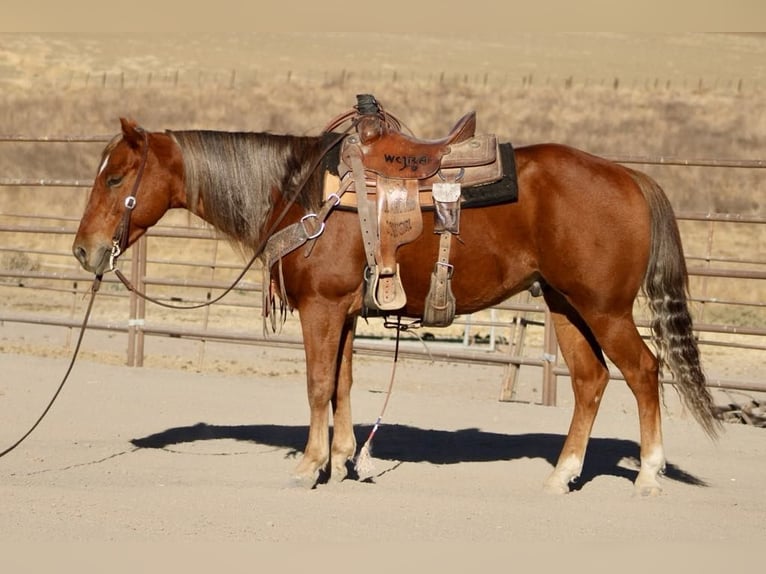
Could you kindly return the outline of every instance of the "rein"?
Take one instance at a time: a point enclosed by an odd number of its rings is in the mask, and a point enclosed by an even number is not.
[[[68,367],[57,389],[44,410],[37,420],[26,433],[11,446],[0,452],[0,457],[4,456],[12,451],[22,443],[37,427],[50,410],[61,391],[69,376],[72,370],[79,352],[95,298],[96,294],[100,287],[101,283],[101,275],[95,277],[91,290],[91,295],[83,321],[81,325],[80,332]]]
[[[306,185],[310,176],[319,166],[321,162],[330,150],[341,141],[354,126],[353,122],[349,127],[339,133],[328,142],[309,167],[306,178],[287,202],[258,245],[253,256],[231,285],[214,299],[198,304],[185,306],[169,304],[151,297],[140,291],[114,266],[116,259],[128,248],[131,217],[137,203],[136,198],[148,159],[149,138],[147,132],[140,128],[144,143],[135,180],[130,193],[124,200],[125,211],[112,239],[113,246],[110,255],[110,268],[127,289],[147,301],[167,308],[178,309],[198,309],[216,303],[233,290],[265,249],[271,237],[287,214]],[[0,452],[1,458],[19,446],[39,425],[48,413],[59,396],[73,369],[83,340],[97,292],[101,287],[102,275],[95,276],[91,289],[91,294],[72,356],[65,373],[54,394],[41,414],[29,430],[10,446]],[[308,239],[316,239],[324,229],[324,219],[338,202],[339,198],[331,196],[320,209],[320,215],[312,214],[305,216],[301,221],[301,226],[312,216],[320,221],[318,232],[307,233]],[[354,115],[350,112],[334,119],[324,132],[328,133]],[[372,439],[379,425],[388,402],[388,397],[376,424],[365,445],[368,458]],[[390,394],[395,370],[396,356],[389,389]],[[397,337],[397,356],[398,354],[398,335]]]

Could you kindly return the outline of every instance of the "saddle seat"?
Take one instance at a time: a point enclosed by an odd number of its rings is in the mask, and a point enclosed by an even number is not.
[[[365,168],[381,176],[405,179],[414,179],[421,180],[435,175],[440,168],[442,158],[450,153],[451,146],[468,140],[474,136],[476,127],[476,112],[472,111],[462,116],[446,136],[438,139],[419,139],[391,128],[389,124],[383,122],[376,116],[360,118],[357,128],[357,134],[350,137],[357,137],[361,145],[362,159]],[[349,143],[356,143],[353,138]]]

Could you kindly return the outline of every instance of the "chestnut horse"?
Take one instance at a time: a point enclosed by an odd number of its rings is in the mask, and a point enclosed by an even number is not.
[[[640,430],[640,466],[634,489],[644,495],[658,493],[665,460],[661,427],[661,367],[668,367],[685,405],[712,438],[720,431],[701,366],[687,302],[687,274],[679,232],[670,203],[657,183],[642,173],[563,145],[541,144],[515,149],[519,195],[518,202],[462,210],[459,241],[454,241],[450,261],[454,266],[452,285],[458,315],[488,308],[537,283],[551,312],[560,348],[571,375],[575,403],[571,424],[555,468],[543,484],[546,491],[564,493],[581,472],[590,432],[610,375],[602,351],[620,370],[637,401]],[[147,132],[130,120],[121,119],[121,132],[105,149],[72,249],[83,268],[100,276],[111,268],[114,245],[130,246],[170,209],[186,208],[249,250],[260,249],[266,234],[293,223],[322,206],[322,170],[317,168],[328,138],[258,133],[199,131]],[[351,211],[332,210],[309,255],[304,248],[288,253],[270,277],[299,313],[305,350],[310,424],[305,452],[295,471],[295,478],[311,486],[325,469],[333,480],[342,480],[357,449],[351,418],[352,352],[356,322],[363,305],[363,271],[366,263],[358,216]],[[422,234],[412,243],[400,247],[398,257],[407,303],[400,316],[421,318],[439,243],[431,218],[424,218]],[[633,320],[633,303],[642,288],[653,315],[652,330],[657,356],[645,345]],[[332,443],[329,439],[330,408],[333,416]]]

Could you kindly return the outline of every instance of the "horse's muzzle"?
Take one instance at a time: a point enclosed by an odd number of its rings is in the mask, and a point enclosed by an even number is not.
[[[85,270],[93,273],[97,275],[101,275],[108,271],[110,267],[111,246],[96,246],[95,248],[89,249],[79,242],[75,241],[72,250],[74,256]]]

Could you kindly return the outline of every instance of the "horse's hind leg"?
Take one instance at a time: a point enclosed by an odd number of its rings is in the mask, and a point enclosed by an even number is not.
[[[614,324],[614,335],[607,338],[603,344],[604,350],[623,374],[637,401],[640,431],[640,470],[635,482],[636,492],[642,496],[657,495],[661,490],[657,476],[665,470],[665,459],[661,427],[660,398],[658,376],[658,362],[641,338],[631,317]]]
[[[574,410],[568,434],[555,468],[544,484],[544,489],[548,492],[559,494],[569,492],[569,484],[580,475],[589,438],[602,396],[609,379],[609,374],[600,349],[587,326],[560,294],[552,290],[547,290],[544,295],[551,312],[560,348],[570,373],[575,402]]]
[[[660,398],[658,376],[658,361],[641,338],[631,314],[627,312],[609,315],[603,314],[590,318],[589,323],[601,346],[606,354],[620,370],[637,401],[640,432],[640,470],[635,482],[636,493],[644,496],[660,494],[661,488],[657,477],[665,469],[665,460],[661,427]]]

